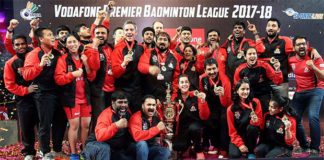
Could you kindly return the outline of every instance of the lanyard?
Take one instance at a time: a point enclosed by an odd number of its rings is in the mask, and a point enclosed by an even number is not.
[[[125,41],[129,52],[130,51],[131,51],[135,43],[134,42],[133,40],[131,44],[131,47],[125,39]]]
[[[217,80],[215,84],[211,78],[209,78],[209,83],[213,86],[215,87],[215,85],[216,87],[219,82],[219,76]]]
[[[242,102],[241,104],[246,108],[251,109],[253,111],[254,110],[252,106],[252,102],[250,102],[248,106],[246,103]]]
[[[243,38],[241,42],[237,53],[234,48],[234,41],[235,41],[233,38],[231,45],[232,51],[234,54],[238,54],[240,52],[245,41],[245,38]]]
[[[219,53],[219,49],[218,47],[215,54],[215,52],[214,50],[213,57],[215,59],[217,59]]]

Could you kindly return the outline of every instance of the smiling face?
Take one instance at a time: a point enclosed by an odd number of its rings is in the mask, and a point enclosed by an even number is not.
[[[151,44],[153,42],[154,38],[152,37],[154,37],[154,33],[151,31],[146,31],[143,36],[143,39],[144,43],[149,44]]]
[[[124,36],[124,32],[123,29],[120,29],[116,30],[114,36],[113,34],[113,38],[115,39],[115,44],[120,41],[123,37]]]
[[[272,38],[276,36],[277,36],[280,31],[280,29],[277,22],[275,21],[268,21],[266,28],[266,32],[268,37]]]
[[[180,77],[179,79],[178,86],[179,84],[179,88],[181,92],[181,93],[185,93],[189,91],[190,85],[190,83],[188,77]]]
[[[254,66],[257,62],[257,54],[256,49],[252,48],[249,48],[246,52],[245,58],[247,62],[248,65],[250,66]]]
[[[120,115],[123,116],[121,115],[125,115],[128,109],[128,101],[125,97],[125,99],[117,99],[116,101],[112,101],[112,106],[115,111]]]
[[[155,22],[153,26],[153,27],[155,31],[156,36],[159,32],[163,32],[164,30],[163,24],[159,22]]]
[[[21,38],[18,38],[14,40],[13,46],[15,51],[19,54],[25,54],[27,50],[27,41],[26,43],[25,39]]]
[[[80,42],[73,36],[69,36],[66,41],[66,46],[70,53],[77,53],[80,45]]]
[[[194,55],[194,53],[191,47],[187,46],[189,47],[184,48],[184,57],[187,61],[191,61],[193,59]]]
[[[209,78],[214,79],[217,77],[218,73],[218,69],[216,65],[217,64],[214,64],[210,65],[206,65],[205,72]]]
[[[70,32],[66,30],[63,30],[59,31],[59,32],[57,36],[58,39],[62,42],[64,42],[66,37],[69,33]]]
[[[307,49],[308,49],[306,40],[303,38],[300,38],[296,39],[294,47],[294,49],[298,56],[303,57],[305,57],[307,53]]]
[[[88,27],[84,26],[82,26],[81,28],[80,26],[80,31],[78,33],[79,37],[80,35],[81,40],[92,38],[91,37],[90,29]]]
[[[169,42],[167,37],[162,35],[161,35],[157,37],[156,44],[157,47],[160,52],[163,52],[167,50],[169,46]]]
[[[208,39],[207,39],[210,45],[211,44],[218,43],[220,40],[220,38],[217,32],[215,31],[211,31],[213,32],[208,33]]]
[[[142,104],[142,109],[146,117],[146,118],[151,119],[153,119],[151,118],[155,115],[156,111],[156,100],[152,98],[146,98],[144,102],[144,104]]]
[[[277,103],[273,101],[270,101],[269,104],[269,111],[270,115],[275,115],[282,112],[283,111],[283,107],[277,106]]]
[[[41,45],[45,46],[49,48],[52,48],[55,44],[55,38],[52,31],[48,29],[46,29],[42,31],[42,35],[43,36],[39,37],[39,39],[41,43]]]
[[[103,27],[98,27],[100,28],[96,28],[94,32],[95,36],[96,39],[97,37],[100,41],[100,45],[104,44],[107,40],[108,38],[108,36],[107,29]]]
[[[243,82],[236,92],[237,92],[237,93],[239,96],[241,101],[244,102],[248,97],[250,93],[250,87],[248,83],[245,83]]]
[[[192,35],[190,31],[186,30],[185,30],[181,32],[180,36],[181,42],[185,44],[189,44],[190,43],[192,39]]]
[[[133,42],[135,39],[135,37],[137,33],[134,25],[132,24],[126,24],[124,27],[124,31],[125,37],[128,42]]]
[[[233,34],[234,38],[238,39],[239,38],[243,37],[245,33],[245,31],[242,25],[235,25],[233,29]]]

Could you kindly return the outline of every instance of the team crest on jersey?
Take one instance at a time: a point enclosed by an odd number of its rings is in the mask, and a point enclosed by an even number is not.
[[[171,61],[168,66],[169,68],[173,69],[174,67]]]
[[[304,73],[308,73],[310,71],[306,66],[304,72]]]
[[[158,59],[156,55],[153,55],[152,58],[153,62],[158,62]]]
[[[208,88],[207,83],[206,85],[205,83],[204,88],[207,92]]]
[[[73,69],[72,65],[68,65],[68,72],[72,72],[73,70]]]
[[[231,50],[231,48],[229,46],[227,49],[227,52],[230,52]]]
[[[238,111],[237,110],[234,114],[234,115],[236,119],[240,119],[240,112]]]
[[[101,62],[102,61],[106,58],[105,57],[101,52],[99,56]]]
[[[274,54],[280,54],[281,52],[279,48],[281,46],[277,46],[277,47],[274,52]]]
[[[196,107],[193,105],[190,109],[191,112],[197,111]]]
[[[184,68],[184,64],[181,64],[180,67],[180,69],[183,69]]]
[[[22,75],[22,67],[21,67],[17,69],[17,73],[21,75]]]
[[[143,130],[148,130],[148,125],[145,121],[143,124]]]
[[[270,125],[270,120],[267,120],[266,123],[266,127],[267,129]]]
[[[292,64],[291,65],[292,70],[295,70],[296,67],[294,63]]]
[[[283,128],[281,127],[279,128],[278,128],[276,132],[280,134],[283,134]]]

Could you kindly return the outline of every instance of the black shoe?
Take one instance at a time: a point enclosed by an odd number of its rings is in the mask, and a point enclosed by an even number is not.
[[[293,152],[298,154],[305,153],[310,153],[311,152],[310,148],[303,148],[301,147],[299,148]]]

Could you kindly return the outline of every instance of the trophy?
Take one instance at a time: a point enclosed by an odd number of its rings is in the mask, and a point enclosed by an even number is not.
[[[171,101],[171,88],[170,84],[167,84],[168,87],[166,91],[166,100],[167,101],[163,102],[162,109],[163,117],[163,121],[165,124],[168,133],[166,133],[166,137],[164,140],[165,144],[166,143],[169,150],[172,151],[172,139],[173,139],[176,128],[175,122],[176,124],[177,111],[177,107],[175,103]]]

